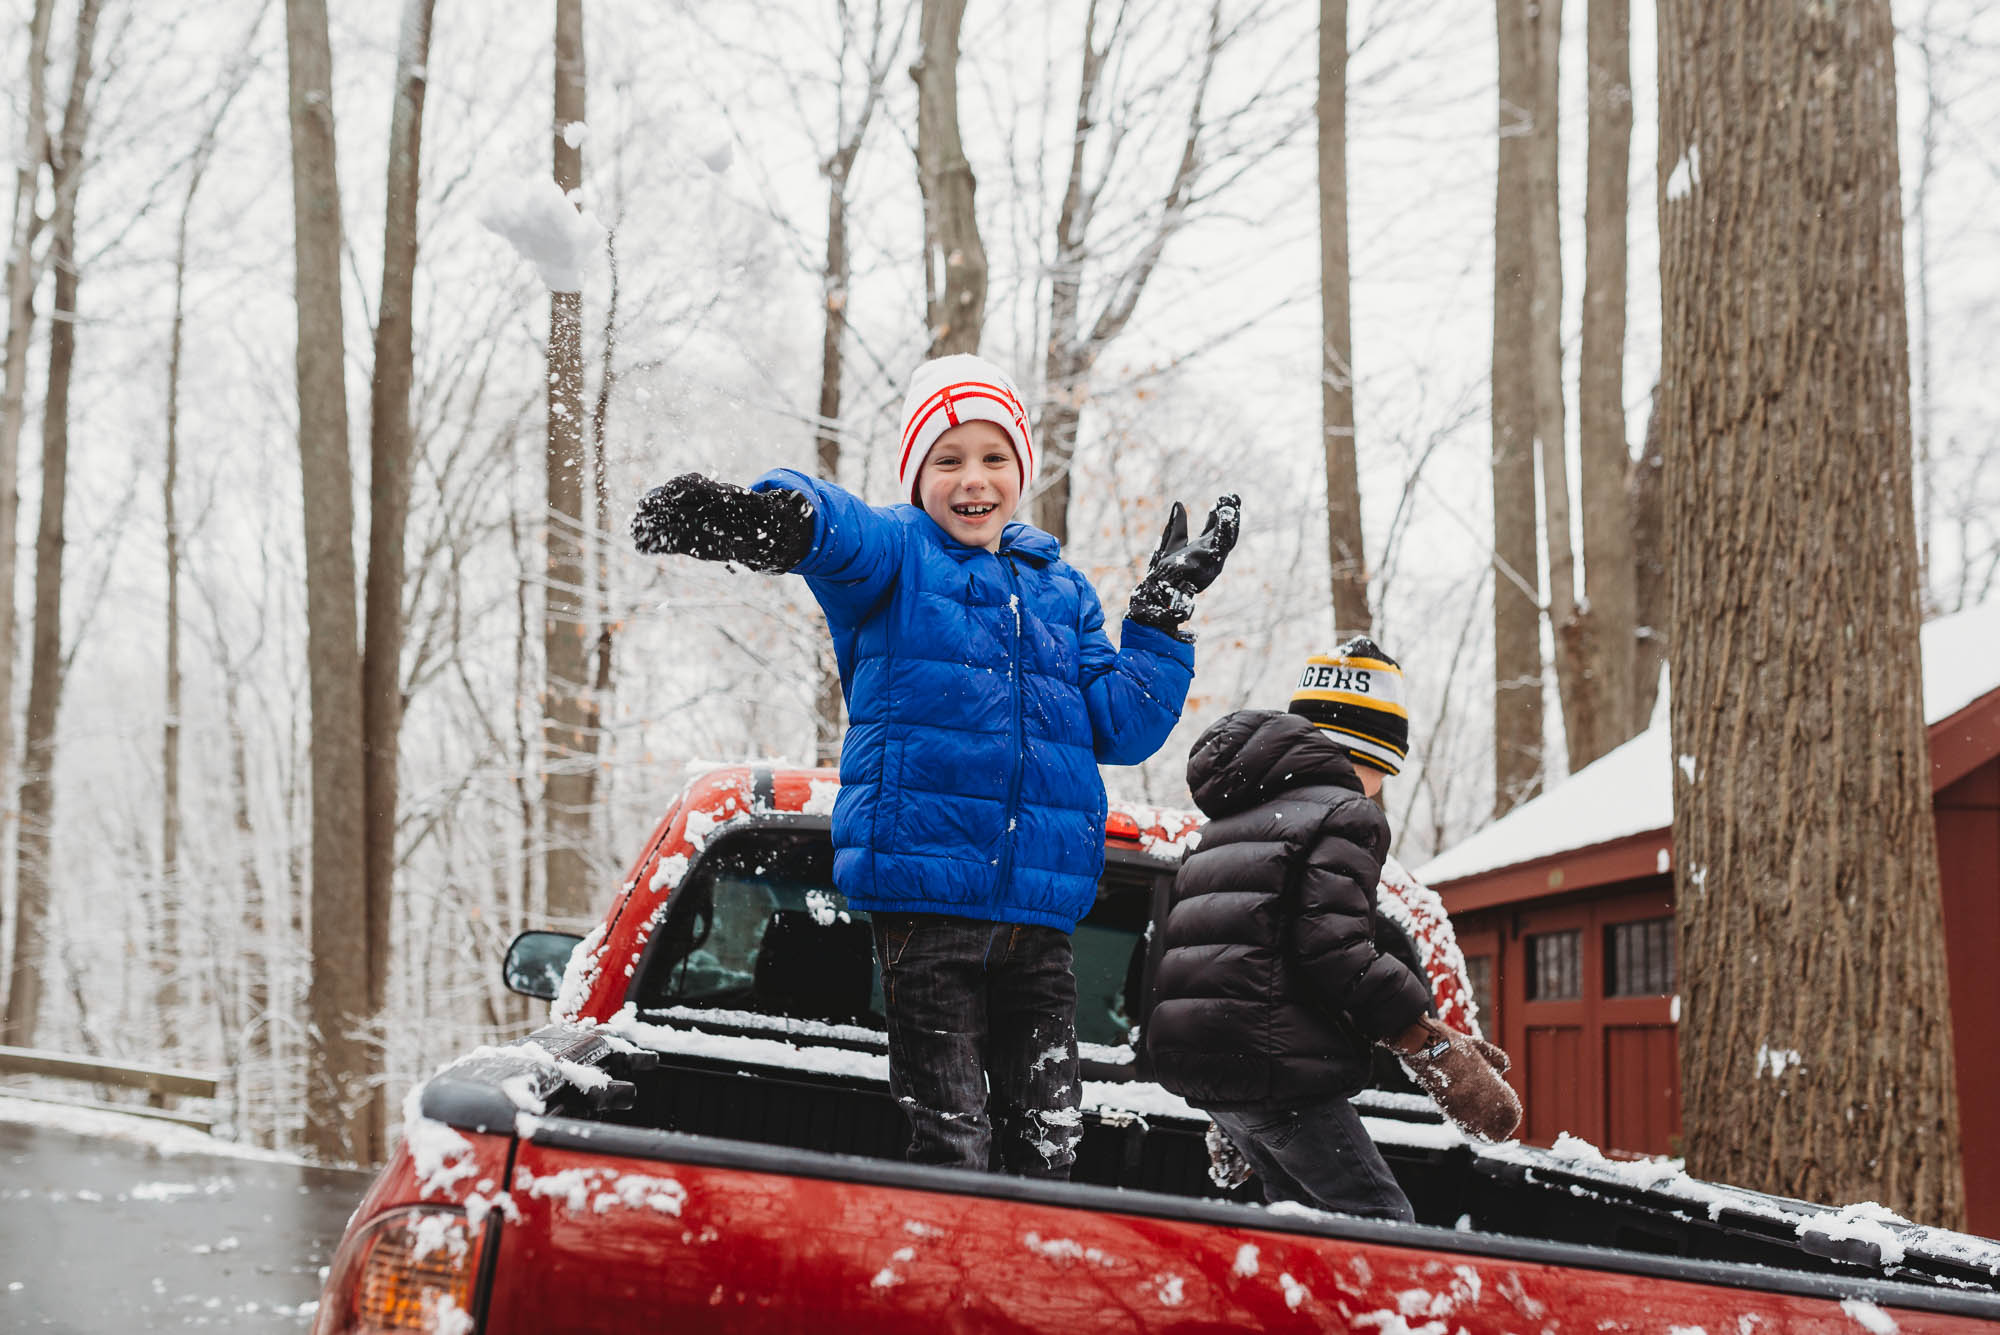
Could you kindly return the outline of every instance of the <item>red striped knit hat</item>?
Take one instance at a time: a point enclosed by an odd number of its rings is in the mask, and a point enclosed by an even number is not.
[[[932,446],[946,430],[968,421],[988,420],[1002,426],[1013,444],[1021,472],[1022,491],[1024,496],[1036,477],[1037,461],[1022,401],[1013,380],[995,364],[972,354],[958,354],[926,361],[915,370],[905,401],[897,467],[900,491],[916,504],[916,478]]]

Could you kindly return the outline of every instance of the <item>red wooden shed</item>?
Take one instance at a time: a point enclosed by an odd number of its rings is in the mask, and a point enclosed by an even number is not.
[[[1673,916],[1671,754],[1664,709],[1647,731],[1420,868],[1417,875],[1441,895],[1454,921],[1487,1029],[1517,1059],[1514,1078],[1525,1104],[1524,1140],[1545,1145],[1565,1130],[1606,1149],[1677,1154],[1680,1123]],[[1921,635],[1970,1230],[2000,1237],[2000,1022],[2000,718],[2000,600],[1931,622]]]

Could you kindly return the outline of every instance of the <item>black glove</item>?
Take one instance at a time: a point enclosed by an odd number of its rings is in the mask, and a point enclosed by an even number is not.
[[[1159,546],[1150,559],[1148,572],[1133,592],[1126,616],[1130,619],[1191,641],[1178,627],[1192,615],[1194,595],[1212,585],[1237,541],[1240,525],[1240,498],[1233,494],[1220,497],[1199,537],[1188,540],[1185,508],[1177,501],[1173,505]]]
[[[811,552],[815,534],[814,511],[806,494],[784,488],[758,492],[688,472],[648,492],[641,498],[632,525],[632,537],[639,551],[649,554],[684,554],[707,560],[732,561],[762,572],[789,571]]]

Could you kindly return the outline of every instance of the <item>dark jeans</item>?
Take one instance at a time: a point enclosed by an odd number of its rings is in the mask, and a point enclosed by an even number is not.
[[[1054,928],[983,921],[942,915],[876,913],[872,917],[886,1010],[890,1088],[911,1125],[908,1161],[984,1170],[990,1167],[1027,1177],[1067,1179],[1081,1131],[1071,944],[1068,935]]]
[[[1333,1098],[1319,1104],[1285,1111],[1211,1111],[1210,1115],[1261,1178],[1267,1202],[1292,1201],[1341,1213],[1414,1222],[1414,1211],[1354,1109],[1345,1098]]]

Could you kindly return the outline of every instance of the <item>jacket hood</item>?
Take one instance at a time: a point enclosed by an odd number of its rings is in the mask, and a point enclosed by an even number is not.
[[[1345,751],[1328,736],[1301,716],[1270,710],[1245,710],[1230,714],[1210,727],[1198,740],[1190,754],[1186,776],[1196,805],[1211,819],[1245,810],[1284,792],[1309,785],[1333,785],[1361,792],[1363,787]]]

